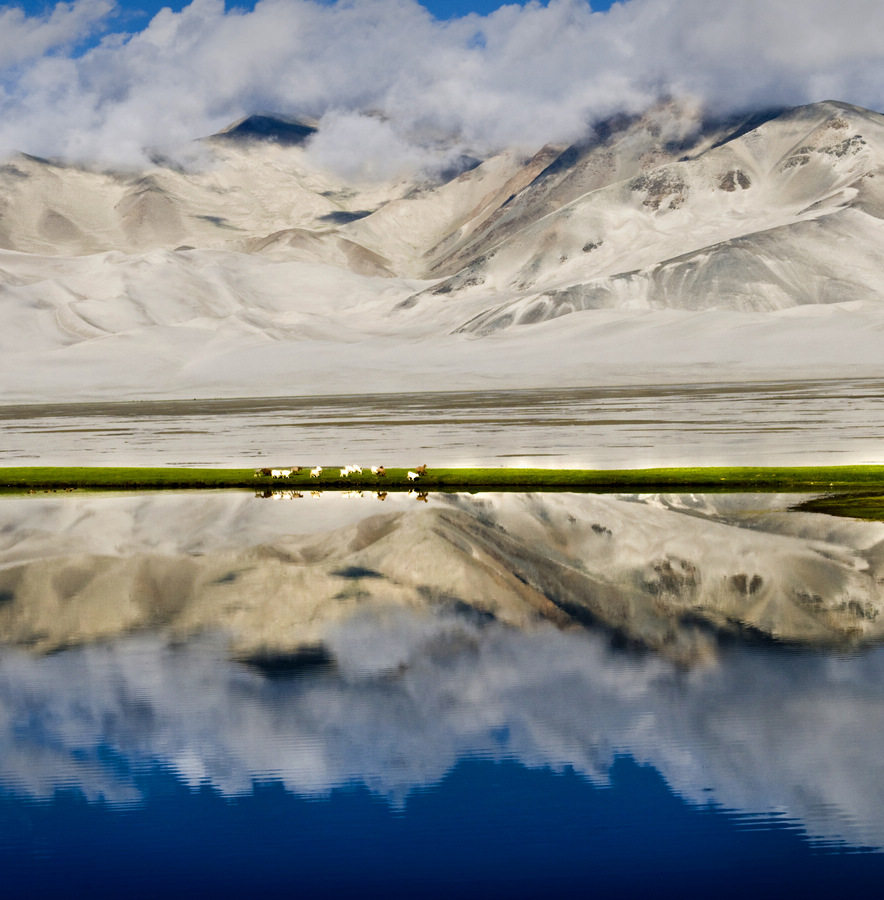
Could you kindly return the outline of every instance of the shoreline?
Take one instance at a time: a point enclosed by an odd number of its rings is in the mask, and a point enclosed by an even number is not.
[[[287,478],[255,473],[255,469],[236,468],[76,466],[54,467],[0,467],[0,492],[42,489],[137,489],[294,488],[340,490],[356,488],[397,490],[401,489],[474,490],[503,488],[607,491],[640,488],[644,490],[752,490],[790,492],[840,492],[859,489],[884,492],[884,465],[729,467],[680,467],[631,469],[483,468],[430,468],[416,480],[409,480],[407,468],[388,468],[385,475],[373,475],[368,471],[341,476],[342,465],[324,466],[319,477],[311,477],[311,466],[294,467]]]
[[[210,490],[252,490],[271,497],[278,490],[300,495],[300,491],[443,491],[538,491],[603,493],[705,493],[770,492],[820,495],[796,504],[796,510],[884,522],[884,465],[805,466],[787,467],[682,467],[621,470],[533,468],[430,468],[415,481],[408,480],[408,469],[390,468],[383,477],[366,472],[342,477],[339,466],[324,466],[320,477],[311,477],[309,465],[283,479],[256,473],[256,469],[176,467],[0,467],[0,495],[88,491]]]

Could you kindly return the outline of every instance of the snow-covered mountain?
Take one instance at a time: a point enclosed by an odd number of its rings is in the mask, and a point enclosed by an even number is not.
[[[190,171],[162,161],[145,173],[101,172],[19,155],[0,168],[0,371],[6,400],[61,399],[71,396],[211,396],[486,386],[539,386],[643,378],[674,381],[880,372],[878,335],[884,324],[884,115],[831,101],[714,124],[684,105],[671,102],[640,115],[598,123],[589,139],[571,146],[547,146],[531,153],[510,150],[483,161],[465,158],[438,176],[357,182],[318,167],[309,148],[316,124],[262,114],[249,117],[199,143],[200,166]]]

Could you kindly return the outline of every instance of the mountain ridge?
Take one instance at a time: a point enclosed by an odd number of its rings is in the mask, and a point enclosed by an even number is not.
[[[0,367],[10,400],[77,391],[104,397],[116,386],[129,396],[266,393],[406,387],[579,384],[628,376],[696,380],[720,365],[728,378],[804,372],[809,348],[829,374],[850,365],[878,375],[880,365],[871,329],[884,315],[884,115],[832,100],[740,121],[710,123],[692,107],[671,100],[637,116],[612,119],[578,144],[501,152],[445,180],[410,176],[371,181],[343,177],[319,165],[310,140],[280,141],[272,129],[247,126],[248,137],[203,141],[212,163],[192,171],[161,164],[142,172],[98,172],[19,154],[0,168],[0,341],[9,357]],[[819,321],[810,310],[828,306],[842,336],[820,352]],[[633,343],[615,366],[609,341],[612,314]],[[772,358],[760,359],[757,338],[742,346],[763,322],[777,335]],[[664,312],[686,323],[681,335],[666,326],[667,346],[655,345]],[[762,316],[737,329],[733,316]],[[133,380],[115,373],[122,364]]]

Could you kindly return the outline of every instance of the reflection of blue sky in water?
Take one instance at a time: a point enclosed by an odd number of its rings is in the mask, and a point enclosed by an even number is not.
[[[65,792],[52,804],[31,804],[0,795],[0,812],[15,811],[29,827],[0,842],[13,849],[4,860],[4,887],[16,895],[138,897],[174,896],[251,897],[269,887],[283,896],[434,897],[530,898],[554,895],[558,897],[761,897],[798,895],[802,898],[873,895],[884,871],[884,856],[868,853],[820,851],[809,845],[799,826],[778,817],[750,817],[712,807],[695,808],[674,795],[654,769],[620,756],[610,770],[611,786],[598,788],[571,771],[559,773],[484,760],[464,760],[433,790],[413,794],[404,811],[395,810],[359,785],[337,790],[326,803],[287,794],[279,783],[261,784],[249,795],[230,800],[208,789],[190,791],[161,769],[140,776],[151,796],[145,804],[122,809],[82,803],[73,792]],[[46,823],[63,822],[63,837],[53,833]],[[41,852],[29,856],[37,832]]]
[[[596,785],[608,785],[616,758],[626,756],[656,769],[675,792],[690,804],[713,804],[750,815],[779,814],[798,821],[812,838],[861,846],[884,846],[884,765],[878,752],[884,721],[884,652],[848,657],[736,646],[722,653],[717,665],[686,671],[650,655],[636,657],[612,650],[597,637],[562,633],[546,627],[527,634],[447,616],[419,616],[398,612],[349,622],[331,637],[338,668],[309,671],[296,678],[273,679],[226,660],[223,645],[205,641],[174,647],[150,636],[66,651],[41,659],[7,649],[0,658],[0,778],[7,793],[46,800],[63,788],[116,807],[148,803],[146,773],[160,765],[194,791],[207,786],[224,797],[249,797],[259,783],[274,782],[301,798],[324,798],[341,785],[363,785],[395,811],[410,807],[422,790],[439,785],[464,759],[511,760],[530,768],[574,773]]]

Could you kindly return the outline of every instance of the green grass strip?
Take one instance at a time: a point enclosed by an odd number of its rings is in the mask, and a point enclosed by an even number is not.
[[[795,508],[803,511],[816,512],[837,516],[884,522],[884,492],[880,493],[856,493],[834,494],[821,497],[800,504]]]
[[[0,490],[12,491],[76,489],[109,490],[250,488],[257,489],[373,489],[464,490],[501,489],[616,491],[764,491],[803,492],[884,491],[884,466],[795,467],[713,467],[604,470],[525,468],[431,468],[415,482],[407,480],[407,469],[388,469],[384,477],[371,475],[369,470],[345,478],[340,475],[341,466],[326,466],[319,478],[311,478],[308,466],[284,479],[255,474],[255,469],[82,467],[0,467]]]

